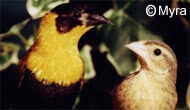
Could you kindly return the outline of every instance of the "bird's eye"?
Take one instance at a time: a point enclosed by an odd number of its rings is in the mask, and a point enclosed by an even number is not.
[[[78,18],[82,15],[78,12],[74,12],[74,15],[73,16],[77,18]]]
[[[155,49],[154,52],[155,55],[158,56],[161,54],[161,50],[159,49]]]

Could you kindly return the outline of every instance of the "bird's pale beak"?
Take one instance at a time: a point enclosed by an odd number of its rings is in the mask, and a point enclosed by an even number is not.
[[[146,49],[144,45],[142,42],[132,42],[134,43],[127,44],[126,47],[136,54],[136,55],[138,58],[141,64],[141,66],[143,66],[147,65],[146,59],[148,58],[148,54],[147,56],[146,52],[147,54]]]
[[[107,18],[101,15],[97,14],[91,14],[93,15],[89,15],[87,19],[88,19],[87,25],[89,26],[103,24],[112,24],[111,20],[110,20]]]

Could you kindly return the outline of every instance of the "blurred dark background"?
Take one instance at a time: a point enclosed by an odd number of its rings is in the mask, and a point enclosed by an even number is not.
[[[186,92],[190,77],[189,75],[190,63],[190,51],[189,47],[190,27],[189,23],[190,21],[190,12],[189,3],[184,3],[180,2],[179,5],[181,7],[185,7],[187,10],[187,14],[184,18],[189,24],[184,23],[180,16],[176,16],[174,15],[171,19],[167,16],[161,16],[157,15],[154,17],[148,17],[145,13],[145,9],[148,4],[161,5],[167,5],[171,7],[172,1],[162,2],[164,1],[134,1],[133,3],[125,12],[129,14],[133,18],[139,22],[149,30],[155,34],[161,36],[164,42],[166,42],[173,49],[176,54],[178,61],[178,73],[177,80],[178,104],[178,108],[186,109]],[[112,104],[110,95],[111,95],[110,91],[114,88],[115,85],[119,83],[121,78],[118,77],[116,71],[106,58],[106,53],[102,53],[98,50],[98,46],[102,40],[100,35],[97,38],[97,31],[98,30],[94,29],[84,35],[80,42],[79,48],[82,48],[84,44],[88,44],[94,47],[91,52],[94,65],[97,75],[94,79],[90,80],[84,87],[84,92],[81,93],[81,99],[78,108],[99,109],[111,109],[111,104]],[[16,77],[17,68],[15,65],[11,65],[6,69],[0,72],[0,84],[1,90],[0,107],[4,109],[9,109],[20,108],[24,107],[23,99],[18,96],[16,92],[17,87],[15,81],[17,80]],[[26,0],[0,0],[0,33],[3,33],[9,30],[10,27],[15,24],[22,21],[27,18],[30,17],[26,10]],[[110,8],[114,6],[111,1],[107,1],[101,6],[100,10],[103,12]],[[8,42],[14,42],[20,45],[23,45],[21,41],[16,37],[12,36],[2,40]],[[21,49],[19,53],[19,57],[21,57],[25,50]],[[25,36],[29,35],[30,31],[25,32]],[[124,1],[120,1],[120,5],[126,2]],[[33,21],[38,23],[40,19]],[[28,27],[32,26],[29,23]],[[32,103],[32,100],[28,102]],[[103,3],[101,2],[96,4]]]

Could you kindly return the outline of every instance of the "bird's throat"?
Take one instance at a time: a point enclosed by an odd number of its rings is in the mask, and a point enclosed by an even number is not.
[[[27,60],[26,62],[27,64],[27,68],[32,71],[32,72],[36,78],[40,81],[44,81],[44,83],[55,83],[61,85],[67,86],[78,81],[82,78],[84,70],[84,65],[79,53],[78,46],[78,42],[81,37],[85,32],[89,30],[90,29],[84,26],[78,26],[76,27],[71,31],[67,33],[60,33],[57,31],[55,26],[51,26],[48,28],[43,28],[47,30],[44,30],[40,29],[38,37],[35,43],[32,47]],[[42,22],[41,26],[46,24]]]

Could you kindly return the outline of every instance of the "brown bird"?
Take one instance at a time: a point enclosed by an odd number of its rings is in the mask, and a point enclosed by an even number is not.
[[[173,110],[176,108],[177,98],[176,88],[177,64],[176,56],[170,47],[164,43],[160,41],[154,40],[143,40],[145,41],[140,41],[131,43],[126,46],[128,48],[135,53],[139,60],[141,65],[141,69],[138,71],[126,77],[124,81],[119,84],[116,88],[113,93],[114,95],[113,99],[114,109],[117,110]]]

